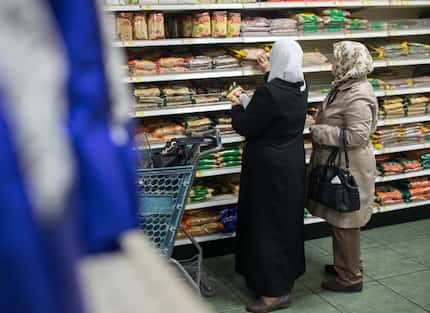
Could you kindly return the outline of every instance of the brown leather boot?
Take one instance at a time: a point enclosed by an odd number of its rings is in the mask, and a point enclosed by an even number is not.
[[[246,308],[248,312],[257,313],[266,313],[282,309],[284,309],[290,306],[291,302],[289,294],[276,299],[272,304],[268,305],[261,299],[260,299],[253,303],[249,304]]]
[[[357,292],[361,292],[363,287],[363,283],[361,282],[358,283],[353,285],[348,286],[344,286],[340,284],[334,279],[324,282],[323,282],[321,287],[326,290],[337,292],[352,293]]]

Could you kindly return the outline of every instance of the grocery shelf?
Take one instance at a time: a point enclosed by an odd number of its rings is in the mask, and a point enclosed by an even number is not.
[[[421,122],[425,122],[430,121],[430,115],[426,115],[422,116],[418,116],[399,118],[394,119],[378,120],[378,126],[382,126],[397,125],[404,124]]]
[[[391,211],[395,211],[399,210],[406,209],[414,207],[426,206],[430,205],[430,200],[427,200],[423,201],[418,201],[414,202],[397,204],[393,205],[380,206],[376,207],[374,212],[377,213],[382,213]]]
[[[430,175],[430,170],[428,169],[426,170],[424,170],[415,172],[405,173],[394,175],[384,176],[380,176],[376,178],[375,182],[379,183],[384,182],[394,181],[399,180],[417,177],[427,176]]]
[[[196,104],[197,105],[189,105],[177,107],[167,107],[154,109],[150,109],[143,111],[136,111],[134,115],[136,117],[152,117],[170,115],[207,112],[231,110],[231,103],[228,101],[223,101],[221,102],[204,104],[200,105]]]
[[[187,80],[221,78],[262,75],[262,72],[257,69],[249,68],[235,68],[237,69],[225,70],[216,70],[197,72],[176,73],[166,74],[152,75],[133,77],[128,77],[124,79],[124,83],[133,83],[156,82],[168,81]],[[404,58],[388,60],[379,60],[374,62],[375,67],[405,66],[413,65],[430,64],[430,58],[415,58],[414,59]],[[331,71],[331,64],[328,63],[323,65],[307,66],[303,68],[304,73],[318,72]]]
[[[426,206],[430,205],[430,199],[425,201],[420,201],[408,203],[403,203],[394,205],[380,206],[374,208],[374,214],[382,213],[392,211],[396,211],[415,207]],[[223,239],[234,238],[236,234],[234,232],[230,233],[218,233],[210,235],[204,236],[196,236],[195,239],[199,242],[203,242],[219,240]],[[320,218],[314,217],[304,218],[304,224],[306,225],[325,222]],[[191,243],[186,239],[180,239],[175,242],[175,246],[181,246],[186,245]]]
[[[417,144],[411,145],[407,145],[401,146],[389,147],[381,149],[374,149],[375,153],[375,155],[388,154],[402,152],[417,150],[427,149],[430,148],[430,141],[426,143]]]
[[[233,174],[240,173],[241,171],[241,166],[236,166],[232,167],[218,168],[206,170],[201,170],[196,172],[196,177],[206,177],[217,176]]]
[[[131,115],[138,118],[149,117],[165,116],[194,113],[222,111],[231,110],[231,103],[227,101],[221,101],[219,102],[213,103],[189,105],[176,107],[166,107],[154,109],[138,110]],[[375,95],[379,97],[411,94],[426,93],[430,92],[430,85],[425,87],[405,88],[386,90],[379,90],[375,91]],[[393,119],[383,120],[378,123],[379,126],[428,121],[430,121],[430,115],[428,116],[424,116]],[[321,102],[325,99],[325,95],[320,95],[316,96],[312,96],[308,98],[308,102],[311,103]]]
[[[399,36],[423,35],[430,34],[430,27],[425,28],[417,28],[402,30],[376,31],[362,31],[328,32],[306,33],[298,33],[294,35],[282,36],[248,36],[228,38],[185,38],[171,39],[149,40],[118,41],[114,43],[114,47],[141,47],[162,46],[205,45],[215,44],[248,43],[256,43],[273,42],[286,37],[299,41],[312,40],[334,40],[368,38],[377,38]]]
[[[238,196],[234,194],[223,194],[225,195],[220,195],[212,197],[210,200],[195,203],[189,204],[186,206],[186,210],[193,210],[197,209],[214,207],[228,205],[236,204],[238,201]]]
[[[230,233],[217,233],[209,235],[203,236],[197,236],[193,238],[198,242],[205,242],[219,240],[233,238],[237,235],[234,231]],[[304,218],[304,224],[306,225],[324,222],[324,220],[320,218],[314,217],[310,217],[308,218]],[[175,246],[181,246],[190,244],[189,240],[187,239],[180,239],[175,241]]]
[[[217,3],[213,4],[185,3],[160,4],[154,3],[135,5],[121,5],[105,6],[105,11],[114,12],[137,11],[178,11],[223,10],[241,10],[270,9],[310,8],[331,7],[413,7],[428,6],[430,5],[430,1],[424,0],[358,0],[338,0],[336,1],[302,1],[280,2],[241,3]]]

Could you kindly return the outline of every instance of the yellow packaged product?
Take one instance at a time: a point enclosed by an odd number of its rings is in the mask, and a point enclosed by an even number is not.
[[[183,37],[188,38],[192,37],[193,31],[193,17],[191,16],[184,16],[182,22],[182,27]]]
[[[222,11],[218,12],[213,12],[211,21],[212,23],[212,37],[217,38],[223,38],[227,36],[227,12],[225,11]]]
[[[164,19],[164,15],[161,13],[150,13],[148,17],[148,38],[151,40],[164,39],[165,37]]]
[[[192,37],[195,38],[206,38],[211,36],[211,27],[210,16],[208,12],[204,12],[204,13],[195,14],[194,16],[193,23],[193,28]]]
[[[227,36],[230,37],[238,37],[240,36],[241,18],[241,13],[231,12],[228,13],[227,30]]]
[[[122,41],[128,41],[133,40],[133,27],[132,23],[133,17],[133,13],[119,13],[116,19],[116,26],[119,38]]]
[[[146,14],[139,13],[134,16],[134,38],[138,40],[147,40],[148,38],[148,31],[147,18]]]

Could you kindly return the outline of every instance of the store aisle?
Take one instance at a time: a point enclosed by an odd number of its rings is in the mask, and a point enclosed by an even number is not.
[[[394,312],[421,313],[430,312],[430,219],[420,221],[385,227],[364,231],[362,235],[362,247],[365,275],[364,291],[360,294],[339,294],[321,290],[320,284],[324,277],[322,265],[331,262],[331,238],[325,238],[306,242],[307,272],[297,283],[293,292],[293,304],[289,309],[277,312],[300,313],[390,313]],[[251,300],[241,278],[234,273],[234,264],[232,255],[206,260],[206,266],[213,272],[219,283],[218,292],[215,297],[207,298],[217,313],[234,313],[245,312],[244,305]]]

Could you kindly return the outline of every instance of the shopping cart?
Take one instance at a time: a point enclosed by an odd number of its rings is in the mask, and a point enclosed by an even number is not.
[[[141,229],[150,239],[158,250],[172,262],[178,268],[197,291],[204,295],[209,296],[215,292],[214,280],[209,278],[202,270],[203,251],[199,244],[181,223],[187,200],[195,175],[198,161],[201,156],[221,150],[222,143],[218,130],[211,138],[205,136],[205,143],[208,148],[204,151],[201,150],[201,145],[198,145],[196,152],[189,165],[177,167],[160,168],[140,169],[137,172],[137,187],[139,198],[139,217]],[[181,262],[172,258],[172,254],[178,229],[182,231],[196,249],[197,253],[194,257]],[[209,145],[215,146],[211,149]]]

